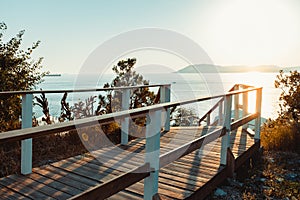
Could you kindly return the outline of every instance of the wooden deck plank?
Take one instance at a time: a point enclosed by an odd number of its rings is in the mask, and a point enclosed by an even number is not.
[[[142,200],[143,198],[143,196],[141,195],[139,195],[135,193],[128,191],[124,190],[126,191],[122,191],[118,193],[117,194],[112,196],[107,199],[109,200]]]
[[[92,152],[84,156],[76,156],[44,166],[33,169],[33,173],[27,176],[15,175],[0,179],[0,195],[5,199],[23,198],[44,199],[51,199],[53,198],[64,199],[77,194],[99,184],[104,183],[144,163],[145,139],[138,138],[129,142],[128,145],[120,145],[108,147]],[[183,199],[188,197],[206,185],[220,170],[220,160],[221,138],[208,144],[193,152],[182,157],[160,169],[159,178],[159,196],[163,199]],[[161,154],[168,152],[182,145],[195,139],[201,135],[206,133],[208,129],[196,127],[174,127],[168,132],[162,133],[160,145],[161,145]],[[236,132],[232,132],[231,139],[232,152],[236,158],[241,155],[254,144],[253,138],[239,128]],[[143,193],[144,189],[143,180],[130,186],[124,190],[110,197],[109,199],[143,199]]]
[[[39,169],[41,170],[34,170],[33,176],[32,174],[28,175],[29,177],[34,179],[36,174],[37,174],[46,178],[50,180],[51,179],[59,182],[62,183],[66,184],[68,187],[75,188],[79,189],[79,190],[83,191],[91,187],[91,186],[85,184],[79,181],[73,181],[75,180],[65,176],[63,176],[58,173],[54,173],[50,171],[43,169]]]
[[[100,183],[104,183],[102,182],[108,181],[112,179],[118,175],[111,173],[103,173],[105,172],[100,173],[100,171],[83,166],[77,163],[74,163],[65,161],[64,164],[60,165],[55,164],[57,163],[50,164],[55,167],[64,169],[68,171],[72,172],[84,177],[89,178],[93,180],[97,181]]]
[[[8,188],[7,187],[0,184],[0,195],[1,199],[13,200],[20,199],[24,200],[28,200],[31,199],[19,193]]]
[[[48,199],[46,200],[55,199],[52,197],[50,197],[39,191],[34,188],[30,187],[23,182],[24,181],[19,181],[17,182],[10,178],[11,177],[6,177],[2,179],[1,180],[1,184],[5,185],[8,188],[16,193],[20,193],[25,196],[32,199]]]
[[[99,184],[99,182],[97,181],[92,180],[67,171],[63,169],[56,168],[49,165],[45,166],[43,166],[40,172],[38,168],[33,169],[33,172],[40,173],[45,176],[50,176],[49,178],[63,177],[68,178],[73,182],[77,183],[76,182],[84,184],[90,187]],[[46,171],[43,171],[44,170]]]
[[[70,188],[65,186],[65,184],[57,184],[53,183],[57,181],[49,179],[48,179],[38,174],[32,173],[32,174],[25,176],[19,176],[15,175],[8,177],[10,178],[16,182],[23,182],[21,183],[27,186],[25,187],[29,187],[42,193],[50,197],[52,197],[56,199],[65,199],[70,197],[75,194],[77,194],[74,192],[82,192],[76,188]]]

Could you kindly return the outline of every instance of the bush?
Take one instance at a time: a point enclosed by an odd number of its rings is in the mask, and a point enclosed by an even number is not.
[[[263,147],[267,150],[291,151],[300,153],[300,146],[298,145],[298,141],[300,141],[299,126],[299,124],[295,123],[290,123],[288,119],[276,118],[278,119],[273,120],[269,119],[263,126],[261,130],[261,142]]]
[[[0,91],[10,91],[29,90],[35,87],[35,85],[41,82],[43,77],[47,74],[47,72],[39,72],[42,67],[42,58],[37,58],[39,59],[35,60],[31,57],[33,51],[39,46],[40,42],[39,40],[26,50],[21,50],[22,39],[25,32],[24,30],[20,31],[17,35],[6,42],[3,41],[3,37],[7,28],[6,23],[0,22],[0,82],[1,84]],[[20,127],[19,118],[21,114],[21,99],[19,95],[7,96],[2,95],[0,98],[0,132],[15,129]]]
[[[300,73],[296,71],[290,71],[290,74],[287,75],[281,70],[275,81],[275,88],[281,88],[282,92],[279,98],[280,111],[278,113],[279,117],[275,119],[269,119],[263,126],[261,132],[261,141],[263,146],[268,150],[273,150],[292,151],[300,153],[300,146],[298,143],[300,140],[300,122],[299,118],[300,114]]]

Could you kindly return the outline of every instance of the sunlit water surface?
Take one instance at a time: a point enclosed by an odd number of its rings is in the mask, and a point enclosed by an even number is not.
[[[150,81],[150,84],[159,83],[171,83],[171,101],[175,101],[200,97],[213,96],[211,95],[223,94],[231,88],[235,83],[251,85],[259,87],[263,87],[262,108],[262,116],[265,118],[273,118],[277,116],[278,106],[278,100],[281,90],[274,88],[274,81],[276,77],[276,73],[262,73],[255,72],[251,73],[241,73],[203,74],[180,74],[176,73],[162,74],[145,74],[144,78]],[[96,77],[98,82],[93,81],[94,79],[87,75],[81,75],[80,83],[78,83],[78,75],[73,75],[63,74],[62,76],[56,77],[45,77],[45,81],[37,87],[46,90],[60,90],[69,89],[92,88],[99,88],[103,87],[103,84],[110,81],[115,77],[112,75],[104,75],[101,77]],[[53,116],[59,116],[61,111],[60,101],[62,97],[62,94],[47,94],[49,104],[50,114]],[[210,101],[184,106],[195,110],[200,116],[206,112],[214,103],[216,101]],[[84,100],[92,95],[98,96],[100,92],[93,92],[89,93],[69,94],[67,100],[71,106],[80,100]],[[249,111],[251,112],[255,110],[255,94],[249,94]],[[38,106],[34,106],[34,113],[37,118],[43,116],[42,111]]]

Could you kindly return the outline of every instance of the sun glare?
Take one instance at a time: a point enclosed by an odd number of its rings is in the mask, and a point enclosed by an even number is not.
[[[281,52],[289,50],[292,45],[295,45],[295,40],[298,36],[299,31],[298,22],[299,20],[288,1],[274,0],[266,0],[262,1],[258,0],[245,0],[241,1],[230,1],[220,6],[209,26],[210,26],[213,42],[219,47],[218,50],[223,50],[223,58],[224,57],[234,54],[236,62],[243,64],[253,65],[260,64],[270,64],[274,63],[274,59],[283,56]]]

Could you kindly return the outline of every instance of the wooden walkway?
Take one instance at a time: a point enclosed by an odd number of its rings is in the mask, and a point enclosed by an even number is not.
[[[144,163],[145,139],[137,139],[130,142],[125,146],[117,146],[104,148],[83,156],[79,156],[73,157],[41,167],[33,169],[33,173],[28,175],[12,175],[0,179],[0,199],[67,199],[83,192],[90,188],[113,179],[123,174]],[[221,137],[200,149],[182,157],[160,169],[159,174],[159,187],[158,191],[160,199],[184,199],[189,198],[200,199],[199,193],[204,194],[213,190],[209,184],[216,183],[216,178],[222,171],[226,167],[220,166],[220,159]],[[212,127],[208,128],[198,127],[179,127],[177,128],[172,128],[169,132],[161,134],[160,145],[161,146],[160,155],[168,152],[208,132],[223,127]],[[252,152],[248,151],[255,145],[253,138],[240,128],[231,134],[231,149],[234,156],[236,165],[240,165]],[[144,186],[143,181],[141,181],[110,197],[109,199],[143,199]]]

